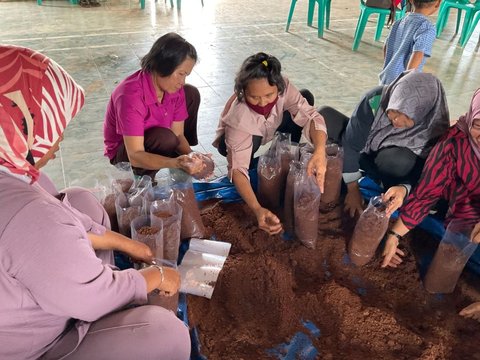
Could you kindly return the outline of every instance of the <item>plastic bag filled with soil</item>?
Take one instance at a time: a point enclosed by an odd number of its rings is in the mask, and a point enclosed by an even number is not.
[[[281,162],[275,151],[270,151],[259,157],[257,169],[258,181],[257,197],[260,204],[264,207],[277,214],[279,213],[280,206],[283,193],[281,191],[284,186],[283,179],[281,176]]]
[[[143,206],[144,198],[149,191],[152,187],[152,181],[150,176],[145,175],[140,178],[135,180],[134,185],[130,189],[127,194],[128,201],[131,206]],[[145,214],[149,211],[145,211],[143,213]]]
[[[213,160],[211,156],[207,155],[197,152],[193,152],[188,155],[190,162],[186,164],[187,168],[194,169],[200,169],[192,175],[195,179],[200,180],[205,180],[210,178],[214,175],[214,171],[215,165]]]
[[[157,200],[169,200],[167,201],[173,200],[173,191],[170,185],[162,186],[157,185],[148,189],[148,190],[143,197],[143,208],[146,212],[148,214],[150,210],[150,207],[153,202]]]
[[[363,266],[371,260],[375,253],[377,248],[386,232],[388,227],[389,219],[386,215],[386,205],[382,200],[381,196],[371,197],[368,206],[360,216],[355,226],[352,238],[349,244],[348,251],[351,261],[358,266]]]
[[[172,293],[167,293],[158,289],[154,290],[148,294],[148,305],[155,305],[163,307],[168,310],[172,311],[177,315],[178,308],[180,287],[181,283],[180,275],[181,274],[177,273],[176,284],[177,284],[176,291]],[[167,261],[163,259],[155,259],[155,263],[160,266],[164,268],[169,267],[177,269],[176,262]]]
[[[474,225],[467,224],[463,220],[453,220],[449,225],[437,249],[433,259],[424,278],[424,286],[427,291],[431,293],[452,293],[461,274],[468,260],[479,245],[472,242],[470,236]]]
[[[130,164],[129,162],[120,162],[111,167],[108,171],[108,176],[110,177],[111,181],[113,187],[124,193],[128,192],[131,187],[133,186],[135,178]]]
[[[279,193],[282,198],[285,192],[285,187],[290,165],[290,163],[293,159],[291,151],[291,134],[289,133],[276,132],[272,145],[273,150],[275,151],[277,156],[280,160],[281,170],[280,172],[281,188]],[[280,201],[283,202],[283,199]]]
[[[161,219],[156,217],[152,217],[149,215],[141,215],[133,220],[131,223],[131,229],[132,239],[139,241],[147,245],[151,250],[155,258],[163,259],[163,235],[162,228],[163,224]]]
[[[162,259],[168,260],[176,263],[178,258],[180,242],[180,237],[182,217],[182,207],[173,199],[157,200],[152,203],[150,207],[150,215],[152,218],[151,222],[154,224],[159,220],[161,220],[163,232],[163,254]]]
[[[294,184],[294,214],[295,234],[302,244],[309,248],[315,249],[318,235],[318,229],[319,209],[321,193],[314,176],[308,176],[306,172],[306,168],[302,166],[301,175],[296,178]]]
[[[131,222],[142,213],[142,206],[131,206],[128,201],[127,195],[122,192],[117,192],[115,198],[115,205],[119,231],[123,235],[131,238]]]
[[[180,170],[174,170],[173,168],[171,172],[172,176],[172,188],[174,192],[174,196],[178,204],[180,204],[183,210],[181,224],[181,239],[187,239],[192,237],[201,238],[205,238],[207,234],[201,217],[200,212],[193,188],[191,176]]]
[[[321,198],[321,209],[328,210],[336,206],[339,201],[342,181],[343,163],[343,148],[337,144],[331,143],[326,146],[327,166],[324,185],[324,191]]]
[[[290,164],[290,168],[287,177],[285,195],[284,199],[283,218],[283,225],[285,233],[290,237],[294,235],[294,185],[298,178],[302,173],[301,171],[302,169],[300,161],[292,161]]]

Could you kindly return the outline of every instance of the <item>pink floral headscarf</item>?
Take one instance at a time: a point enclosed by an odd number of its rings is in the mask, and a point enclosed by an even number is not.
[[[35,161],[43,157],[63,133],[67,125],[83,106],[84,102],[84,91],[56,62],[33,50],[21,47],[0,45],[0,166],[17,175],[27,175],[32,179],[32,183],[38,179],[39,172],[27,161],[27,157],[32,156]]]
[[[473,119],[480,119],[480,89],[477,89],[475,92],[471,101],[470,108],[468,112],[459,118],[458,122],[455,124],[458,128],[468,135],[471,145],[478,159],[480,159],[480,148],[477,143],[472,137],[470,133],[473,123]]]

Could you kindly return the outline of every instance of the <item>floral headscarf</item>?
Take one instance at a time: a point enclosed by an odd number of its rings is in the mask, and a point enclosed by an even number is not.
[[[0,45],[0,167],[16,175],[28,175],[31,179],[32,183],[37,180],[39,173],[27,159],[31,158],[35,161],[45,155],[63,133],[67,125],[83,106],[84,102],[84,91],[56,62],[33,50],[21,47]]]
[[[468,112],[459,118],[458,122],[455,124],[458,128],[468,135],[470,142],[475,153],[478,159],[480,159],[480,149],[477,142],[473,140],[470,131],[473,125],[473,120],[480,119],[480,89],[477,89],[475,92],[471,101],[470,108]]]

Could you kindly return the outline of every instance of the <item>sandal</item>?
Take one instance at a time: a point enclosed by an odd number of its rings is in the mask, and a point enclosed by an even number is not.
[[[79,6],[86,8],[87,8],[91,7],[90,2],[89,0],[79,0],[78,5],[79,3]]]

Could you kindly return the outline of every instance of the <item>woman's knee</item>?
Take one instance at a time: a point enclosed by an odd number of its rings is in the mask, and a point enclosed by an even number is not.
[[[149,334],[143,338],[145,342],[144,346],[150,349],[149,353],[158,355],[153,358],[160,359],[183,360],[189,359],[191,350],[191,342],[188,328],[183,322],[176,317],[174,313],[158,306],[150,305],[140,307],[144,310],[145,319],[149,324],[148,330]]]
[[[375,163],[380,173],[384,174],[391,177],[399,178],[403,178],[408,177],[410,173],[414,168],[417,161],[417,156],[410,150],[406,148],[391,147],[389,148],[381,149],[377,154],[375,159]]]
[[[194,86],[189,84],[185,84],[184,87],[185,97],[187,105],[187,107],[192,106],[196,107],[198,109],[201,99],[200,93],[198,89]]]
[[[170,157],[174,156],[176,150],[179,144],[178,138],[173,132],[173,131],[167,128],[158,127],[154,127],[149,129],[145,131],[144,136],[144,143],[145,151],[156,154]]]
[[[89,216],[95,223],[100,224],[110,229],[110,221],[107,213],[104,208],[90,190],[84,188],[78,187],[71,187],[73,188],[68,188],[62,191],[63,193],[67,194],[69,204],[74,208],[80,212]]]

